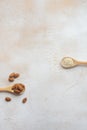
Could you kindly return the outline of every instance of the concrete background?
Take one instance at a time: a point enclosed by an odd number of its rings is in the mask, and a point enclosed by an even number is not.
[[[71,56],[79,60],[87,60],[87,0],[0,0],[0,86],[2,87],[7,86],[13,84],[8,82],[8,77],[9,73],[14,72],[19,72],[21,76],[14,82],[16,83],[20,82],[26,84],[26,92],[22,95],[18,97],[7,93],[0,93],[0,130],[87,130],[87,67],[78,67],[68,70],[61,68],[60,63],[62,57],[67,56]],[[8,103],[4,101],[4,97],[9,96],[12,98],[12,102]],[[20,102],[24,97],[28,97],[28,102],[24,105]]]

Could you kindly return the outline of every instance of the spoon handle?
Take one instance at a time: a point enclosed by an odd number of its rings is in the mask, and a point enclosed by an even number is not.
[[[11,89],[8,87],[2,87],[1,89],[0,87],[0,92],[7,92]]]
[[[87,62],[83,61],[78,61],[78,65],[87,65]]]
[[[5,88],[0,88],[0,92],[4,92],[7,91]]]

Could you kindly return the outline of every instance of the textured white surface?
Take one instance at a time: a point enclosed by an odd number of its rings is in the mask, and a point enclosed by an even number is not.
[[[13,95],[6,93],[0,93],[0,130],[87,130],[87,67],[78,67],[73,69],[67,70],[60,68],[60,62],[61,58],[65,56],[71,56],[79,60],[87,60],[87,0],[1,0],[0,3],[0,81],[0,86],[6,86],[10,84],[7,80],[9,72],[18,72],[22,75],[14,82],[23,82],[26,86],[26,91],[24,95],[17,97]],[[4,101],[5,96],[9,96],[12,98],[12,102],[8,103]],[[28,102],[24,105],[20,102],[26,95],[28,98]]]

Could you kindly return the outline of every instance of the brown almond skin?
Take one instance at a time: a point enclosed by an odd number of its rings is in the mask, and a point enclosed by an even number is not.
[[[14,80],[14,78],[13,77],[9,77],[8,81],[9,79],[9,82],[13,82]]]
[[[15,75],[14,71],[13,74],[12,72],[9,76],[9,78],[13,78]]]
[[[15,73],[14,78],[17,78],[21,75],[19,73]]]
[[[19,91],[23,91],[23,89],[20,85],[18,88]]]
[[[16,94],[20,94],[22,92],[19,90],[14,90],[15,95]]]
[[[9,77],[10,78],[17,78],[21,75],[18,73],[14,73],[14,72],[10,74]]]
[[[11,100],[11,98],[10,97],[6,97],[5,100],[5,101],[10,102]]]
[[[25,88],[26,87],[22,84],[21,83],[13,85],[12,90],[16,93],[14,94],[18,94],[22,92]]]
[[[22,101],[23,104],[27,102],[27,98],[24,98]]]

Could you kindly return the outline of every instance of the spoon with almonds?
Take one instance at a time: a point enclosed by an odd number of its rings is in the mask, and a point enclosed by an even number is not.
[[[0,88],[0,92],[8,92],[16,95],[20,95],[24,93],[25,89],[25,86],[24,85],[20,83],[18,83],[14,84],[14,85],[2,88]]]
[[[72,68],[80,65],[87,65],[87,62],[83,61],[78,61],[74,59],[71,57],[64,57],[61,61],[61,66],[66,69]]]

